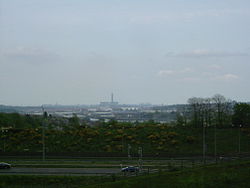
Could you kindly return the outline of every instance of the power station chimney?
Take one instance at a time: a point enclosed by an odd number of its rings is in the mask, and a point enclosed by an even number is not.
[[[111,94],[111,103],[113,103],[114,102],[113,97],[114,97],[112,92]]]

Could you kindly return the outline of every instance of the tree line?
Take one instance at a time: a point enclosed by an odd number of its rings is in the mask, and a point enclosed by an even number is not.
[[[195,127],[210,127],[212,126],[220,128],[231,127],[250,127],[250,104],[246,103],[238,103],[219,94],[217,94],[212,97],[206,98],[197,97],[193,97],[188,99],[188,105],[183,108],[177,115],[177,125],[187,125]]]

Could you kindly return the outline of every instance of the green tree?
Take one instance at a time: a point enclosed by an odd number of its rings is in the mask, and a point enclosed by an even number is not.
[[[69,125],[72,127],[79,127],[80,125],[80,120],[76,114],[73,114],[73,117],[69,118]]]
[[[233,123],[233,124],[237,125],[241,125],[245,127],[247,126],[250,127],[250,104],[244,103],[238,103],[234,106]]]

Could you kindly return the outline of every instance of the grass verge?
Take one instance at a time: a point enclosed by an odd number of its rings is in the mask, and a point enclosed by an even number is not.
[[[175,172],[160,172],[156,174],[138,177],[131,177],[125,180],[118,181],[114,182],[105,183],[89,186],[86,187],[90,188],[135,188],[133,187],[140,188],[176,188],[212,188],[221,188],[228,187],[226,188],[237,187],[243,187],[245,188],[250,187],[250,162],[246,162],[238,163],[240,162],[236,162],[229,164],[213,165],[195,169],[191,169]]]

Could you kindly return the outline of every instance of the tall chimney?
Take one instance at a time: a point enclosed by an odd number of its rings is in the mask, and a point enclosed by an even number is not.
[[[111,93],[111,103],[115,102],[113,100],[114,95],[113,97],[113,93]]]

